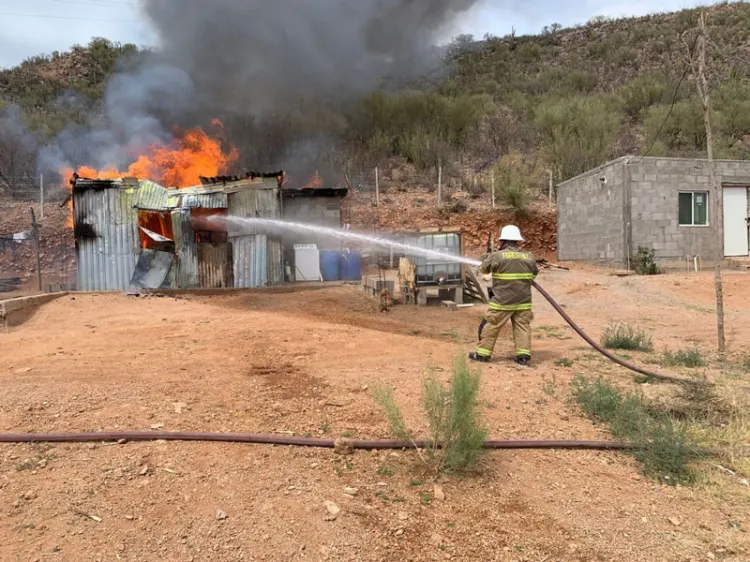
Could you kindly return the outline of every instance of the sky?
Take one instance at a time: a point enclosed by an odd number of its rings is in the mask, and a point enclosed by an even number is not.
[[[86,44],[94,37],[104,37],[113,41],[134,43],[143,46],[156,44],[157,40],[147,23],[140,17],[137,0],[0,0],[0,67],[11,67],[32,56],[67,50],[74,44]],[[687,0],[580,0],[576,1],[546,0],[481,0],[474,10],[463,17],[452,30],[447,32],[448,36],[464,33],[480,38],[488,33],[500,36],[509,34],[514,28],[517,34],[538,33],[546,26],[557,23],[567,26],[585,22],[595,16],[635,16],[658,12],[668,12],[696,6],[698,2]]]

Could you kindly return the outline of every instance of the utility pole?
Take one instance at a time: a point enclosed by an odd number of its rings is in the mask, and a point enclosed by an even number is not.
[[[710,92],[706,66],[706,53],[707,35],[705,19],[705,15],[702,11],[699,16],[698,29],[698,35],[696,43],[697,52],[694,54],[683,33],[683,42],[686,46],[689,64],[695,81],[702,108],[706,133],[707,154],[709,177],[709,189],[715,194],[716,202],[716,224],[721,225],[719,236],[720,257],[715,269],[715,283],[717,307],[717,327],[719,352],[723,359],[726,352],[723,295],[721,276],[721,260],[724,254],[724,240],[723,191],[721,186],[717,184],[713,154],[713,140],[711,118],[711,105]]]
[[[695,45],[696,53],[686,41],[684,33],[682,38],[687,50],[688,60],[696,85],[702,108],[706,133],[706,143],[709,177],[709,186],[716,198],[716,224],[721,224],[723,229],[723,195],[721,186],[717,185],[713,153],[713,139],[711,117],[711,102],[709,84],[707,76],[706,55],[707,33],[705,23],[705,16],[702,12],[699,16],[698,36]],[[721,247],[721,253],[723,258],[724,245],[723,235],[719,240]]]

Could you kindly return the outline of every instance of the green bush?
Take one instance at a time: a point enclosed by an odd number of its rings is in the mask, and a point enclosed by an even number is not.
[[[595,90],[599,82],[599,78],[597,74],[592,72],[581,70],[575,70],[568,73],[567,78],[570,89],[574,92],[581,93],[589,93]]]
[[[624,324],[615,324],[605,329],[601,342],[604,347],[615,350],[637,351],[648,352],[653,351],[653,345],[651,336],[644,331]]]
[[[500,201],[508,208],[520,216],[524,216],[528,214],[530,199],[529,189],[523,182],[516,177],[506,177],[504,182],[501,186],[499,192]]]
[[[427,420],[430,434],[426,451],[426,461],[436,473],[467,470],[472,467],[485,451],[483,445],[487,436],[487,430],[482,422],[478,402],[480,379],[479,373],[470,370],[465,358],[461,356],[454,361],[453,369],[449,389],[445,389],[441,383],[433,376],[426,378],[423,384],[422,407]],[[383,409],[393,434],[397,438],[409,441],[415,441],[407,427],[391,390],[380,387],[375,389],[375,400]]]
[[[643,473],[660,481],[673,485],[695,482],[695,474],[689,464],[701,455],[685,430],[668,416],[662,413],[652,411],[640,392],[634,391],[624,393],[615,385],[602,379],[598,379],[592,382],[583,376],[578,376],[571,384],[573,398],[592,421],[607,424],[613,437],[626,440],[636,445],[632,455],[643,464]]]
[[[564,179],[568,179],[597,166],[608,160],[613,154],[616,135],[619,130],[621,121],[619,115],[608,106],[608,101],[603,98],[588,98],[575,97],[560,99],[550,99],[540,104],[535,110],[535,125],[541,134],[543,151],[559,171],[559,175]]]
[[[649,74],[637,78],[628,83],[622,90],[622,94],[624,101],[624,109],[627,115],[632,118],[639,118],[643,111],[660,102],[664,99],[666,87],[666,81],[663,76],[656,74]]]
[[[671,110],[669,105],[659,105],[651,107],[644,121],[645,137],[650,143],[655,139],[663,142],[672,154],[695,154],[701,152],[705,149],[706,132],[702,108],[700,103],[697,99],[693,98],[688,100],[677,102]],[[718,116],[714,113],[713,118],[718,122]]]
[[[661,273],[661,271],[655,260],[655,250],[639,246],[636,255],[632,257],[632,264],[635,271],[638,275],[657,275]]]

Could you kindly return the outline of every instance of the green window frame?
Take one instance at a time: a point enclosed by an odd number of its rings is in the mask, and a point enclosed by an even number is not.
[[[679,192],[678,215],[679,226],[709,226],[708,217],[709,216],[708,209],[708,192],[702,191],[697,191],[693,192]]]

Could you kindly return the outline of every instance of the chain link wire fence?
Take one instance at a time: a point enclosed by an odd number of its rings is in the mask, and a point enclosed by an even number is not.
[[[76,277],[75,246],[72,228],[68,227],[70,210],[67,203],[70,192],[63,186],[58,178],[39,176],[0,176],[0,299],[39,291],[39,271],[41,271],[41,290],[47,292],[74,289]],[[38,231],[38,250],[35,236]],[[35,231],[34,220],[38,226]]]

